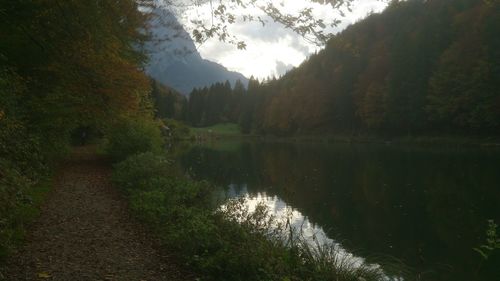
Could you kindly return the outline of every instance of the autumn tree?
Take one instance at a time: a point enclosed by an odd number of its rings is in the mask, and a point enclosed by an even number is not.
[[[70,135],[76,128],[89,127],[104,133],[114,125],[117,120],[125,118],[152,119],[152,108],[149,98],[149,81],[140,69],[145,57],[137,48],[146,38],[144,32],[147,16],[138,10],[138,4],[133,0],[115,1],[111,0],[93,1],[55,1],[38,0],[34,1],[0,1],[0,212],[0,261],[10,250],[17,231],[11,231],[24,222],[15,219],[15,209],[30,202],[29,193],[59,157],[63,156],[70,143]]]
[[[441,56],[438,67],[430,80],[430,91],[427,109],[431,118],[441,126],[458,129],[462,129],[491,133],[498,133],[500,128],[500,114],[499,107],[500,95],[498,77],[499,71],[499,50],[500,42],[497,36],[493,36],[494,32],[498,31],[498,27],[495,23],[499,21],[499,3],[477,6],[458,15],[455,27],[462,31],[459,37]]]

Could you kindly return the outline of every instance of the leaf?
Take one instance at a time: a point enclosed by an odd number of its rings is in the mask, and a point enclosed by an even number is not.
[[[247,46],[245,42],[243,41],[241,41],[237,43],[237,48],[241,50],[242,50],[246,49],[246,45]]]
[[[38,278],[42,278],[44,279],[51,278],[51,275],[49,273],[43,272],[41,272],[37,274]]]
[[[487,250],[491,251],[495,249],[494,248],[490,246],[486,245],[481,245],[480,247]]]
[[[473,250],[477,252],[486,260],[488,259],[488,256],[481,250],[477,248],[473,248]]]

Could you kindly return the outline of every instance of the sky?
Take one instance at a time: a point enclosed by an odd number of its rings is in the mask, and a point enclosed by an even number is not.
[[[214,39],[209,40],[198,46],[198,50],[203,58],[220,63],[230,70],[239,72],[248,77],[254,76],[256,78],[263,79],[274,76],[278,77],[290,69],[299,65],[308,57],[321,48],[309,42],[294,32],[267,18],[267,22],[264,26],[258,22],[246,22],[238,21],[234,24],[230,25],[228,29],[229,33],[244,41],[247,45],[246,50],[239,50],[233,45]],[[334,10],[331,6],[312,3],[306,0],[261,0],[265,1],[271,1],[291,13],[305,7],[312,7],[315,16],[328,22],[335,18],[343,21],[337,26],[328,30],[335,33],[363,18],[370,12],[381,12],[388,3],[382,0],[355,0],[352,6],[352,12],[345,11],[345,17],[340,16],[339,12]],[[192,20],[203,20],[208,23],[211,19],[210,12],[210,3],[199,6],[188,8],[180,19],[183,24],[189,28],[193,26]],[[250,14],[257,16],[267,17],[259,10],[255,9],[245,10],[241,8],[236,8],[231,10],[235,15]]]

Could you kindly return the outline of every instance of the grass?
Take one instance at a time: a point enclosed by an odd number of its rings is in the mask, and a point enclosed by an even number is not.
[[[31,224],[40,214],[40,206],[49,191],[53,187],[53,182],[51,178],[47,177],[38,182],[38,183],[23,190],[23,194],[21,196],[9,211],[8,216],[0,218],[1,227],[0,230],[0,280],[2,280],[2,268],[4,265],[7,257],[11,254],[13,250],[22,245],[26,234],[27,226]]]
[[[284,137],[268,136],[262,136],[261,139],[266,141],[279,142],[291,142],[328,143],[370,143],[393,144],[404,144],[427,145],[466,145],[492,147],[500,147],[500,137],[482,137],[442,135],[430,136],[392,136],[362,135],[335,134],[320,134],[316,135],[300,135]]]
[[[495,147],[500,147],[500,137],[463,136],[453,135],[426,135],[404,136],[385,136],[369,134],[364,134],[354,135],[342,133],[338,134],[327,133],[317,134],[307,134],[287,136],[262,135],[260,136],[243,134],[238,124],[232,123],[221,123],[209,127],[199,128],[190,128],[191,134],[195,137],[203,139],[212,139],[238,137],[259,137],[259,139],[267,141],[302,142],[347,143],[374,143],[397,144],[435,145],[467,145]]]
[[[243,135],[238,124],[232,123],[221,123],[209,127],[197,128],[190,128],[192,134],[196,136],[205,137],[212,137],[210,136],[218,137],[225,136],[223,137],[232,136],[241,136]]]
[[[261,140],[275,142],[297,142],[326,143],[372,143],[395,144],[435,145],[466,145],[492,147],[500,147],[500,136],[495,137],[467,136],[440,134],[435,135],[391,136],[387,136],[364,133],[354,135],[346,133],[334,133],[302,134],[286,136],[277,136],[270,134],[265,135],[243,134],[238,124],[234,123],[221,123],[212,126],[200,128],[190,127],[191,137],[198,138],[204,140],[208,139],[231,138],[242,138],[249,137],[254,138],[258,137]]]
[[[384,273],[378,266],[358,265],[344,255],[333,245],[322,244],[312,245],[304,240],[299,231],[290,229],[290,224],[285,221],[278,221],[264,205],[258,207],[251,213],[242,200],[217,201],[216,188],[207,182],[194,181],[172,173],[172,163],[163,157],[149,152],[132,156],[114,166],[113,183],[122,190],[128,200],[132,213],[150,227],[158,236],[169,253],[176,255],[190,270],[204,277],[199,280],[236,281],[268,280],[291,281],[305,280],[332,281],[373,281],[386,280]]]
[[[236,152],[240,150],[242,145],[242,140],[236,139],[231,139],[227,138],[229,139],[221,139],[217,141],[213,142],[204,142],[200,144],[199,145],[199,146],[209,148],[213,150],[219,151],[222,152]]]
[[[176,171],[171,160],[166,158],[164,153],[145,152],[125,157],[113,167],[112,181],[122,192],[128,202],[131,212],[155,233],[168,253],[175,256],[191,271],[198,274],[199,280],[234,281],[368,281],[397,280],[387,278],[381,266],[354,262],[333,244],[321,244],[311,245],[302,235],[301,230],[292,229],[289,219],[276,219],[265,205],[260,205],[252,212],[241,198],[222,202],[219,193],[220,189],[205,181],[195,181]],[[237,134],[239,131],[236,124],[220,124],[209,128],[197,129],[201,133],[211,129],[212,134]]]

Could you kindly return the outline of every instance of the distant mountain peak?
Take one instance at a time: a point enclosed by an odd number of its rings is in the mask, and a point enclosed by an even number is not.
[[[149,56],[149,62],[146,66],[146,73],[156,80],[175,89],[185,95],[189,94],[193,88],[199,88],[210,85],[216,82],[230,81],[233,85],[237,80],[241,80],[246,86],[248,79],[240,73],[227,70],[224,66],[208,60],[203,59],[198,52],[194,43],[189,35],[178,21],[173,13],[165,9],[157,9],[153,11],[154,16],[150,22],[151,34],[151,40],[146,45],[146,50]]]

